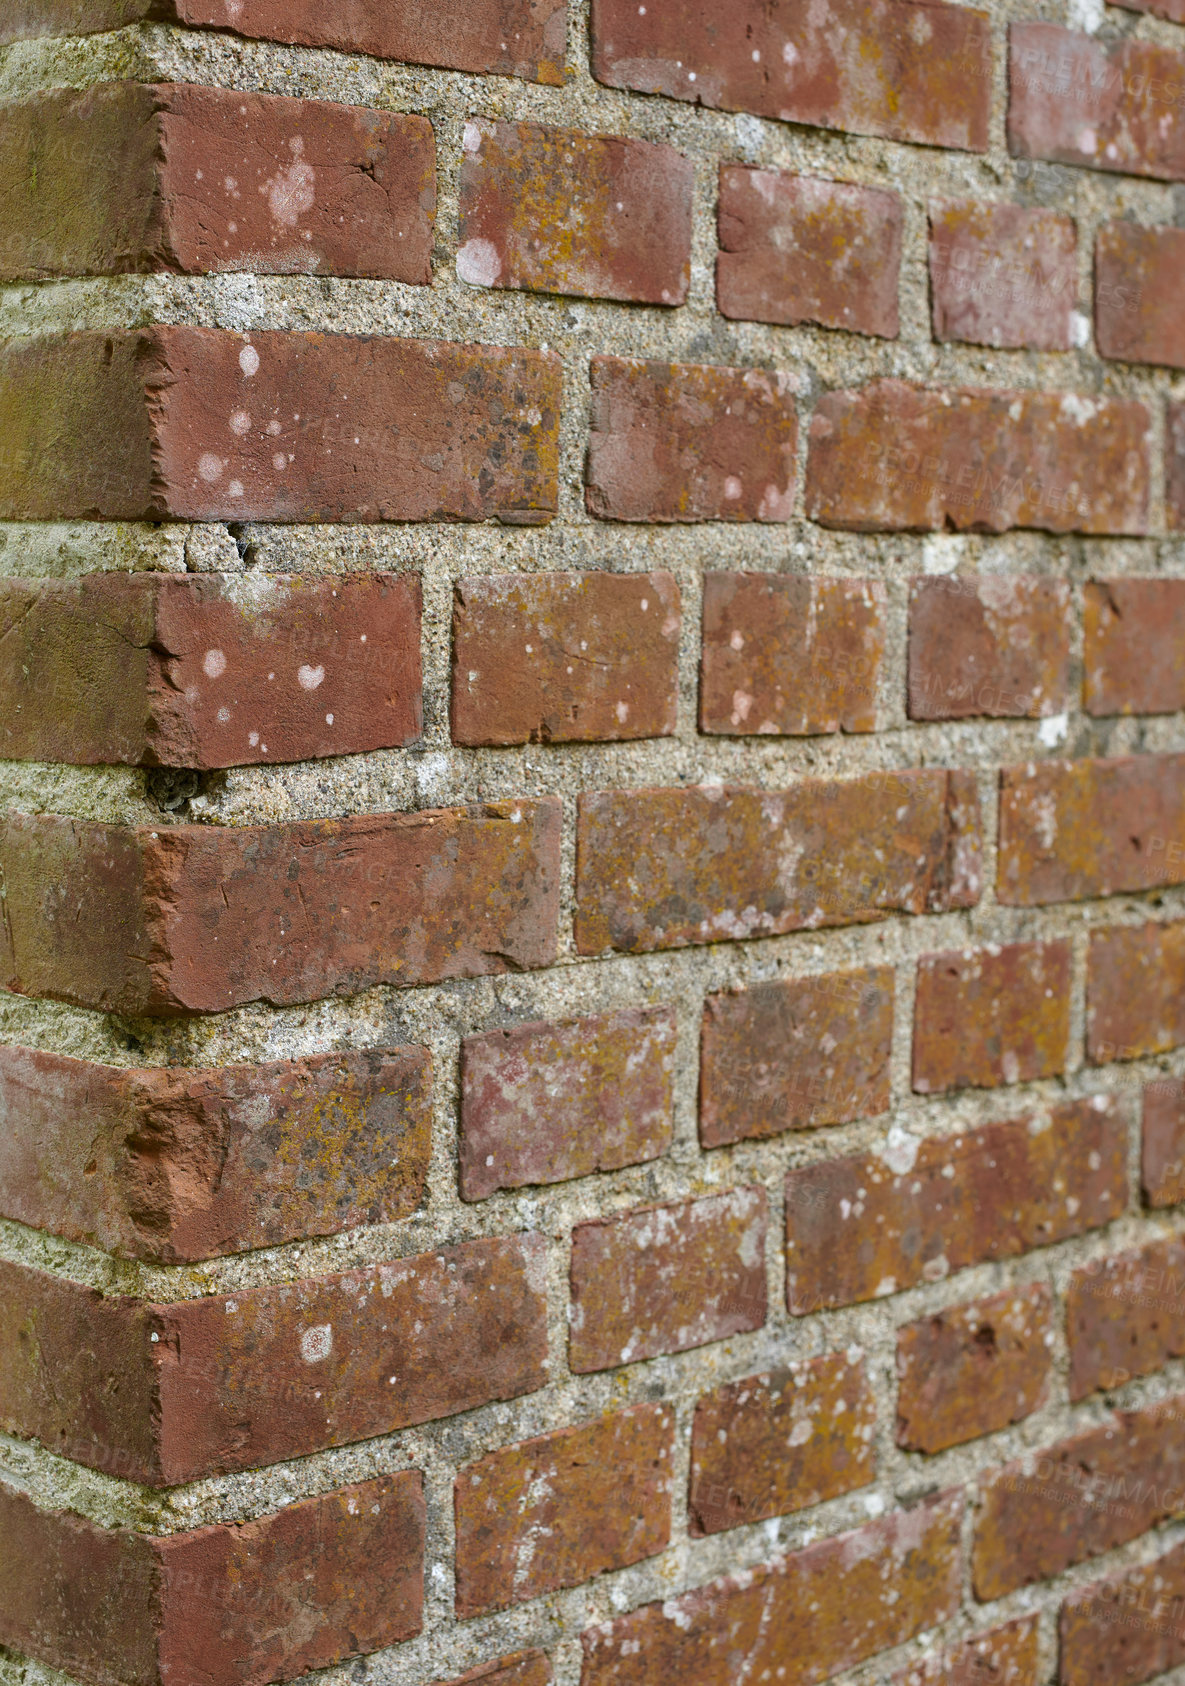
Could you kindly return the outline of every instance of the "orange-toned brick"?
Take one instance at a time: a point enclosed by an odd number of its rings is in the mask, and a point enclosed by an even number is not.
[[[1084,707],[1090,715],[1174,713],[1185,708],[1185,579],[1112,579],[1087,583],[1084,595]]]
[[[1155,1241],[1140,1249],[1091,1261],[1073,1274],[1067,1292],[1067,1335],[1070,1357],[1069,1396],[1078,1400],[1099,1389],[1120,1386],[1134,1376],[1150,1374],[1185,1353],[1185,1241],[1170,1239]]]
[[[993,201],[932,201],[929,208],[929,267],[934,335],[938,340],[1044,351],[1069,351],[1073,345],[1073,317],[1077,296],[1077,230],[1071,218],[1049,210]]]
[[[1146,1203],[1153,1209],[1185,1203],[1185,1080],[1164,1078],[1145,1085],[1142,1097],[1142,1186]]]
[[[913,1045],[913,1089],[924,1094],[965,1087],[989,1087],[1055,1076],[1064,1071],[1069,1051],[1071,994],[1071,950],[1067,941],[956,950],[924,957],[918,962]]]
[[[1185,1546],[1178,1545],[1147,1563],[1090,1584],[1070,1594],[1061,1607],[1059,1623],[1060,1686],[1135,1686],[1173,1670],[1185,1660]]]
[[[1069,583],[1051,579],[996,575],[965,576],[954,575],[914,579],[910,590],[908,715],[915,720],[959,719],[980,716],[995,718],[1038,718],[1064,712],[1070,704],[1070,652],[1073,612]]]
[[[1093,933],[1088,951],[1086,1055],[1095,1065],[1167,1052],[1185,1042],[1185,922],[1114,927]]]
[[[924,1660],[893,1677],[892,1686],[1040,1686],[1040,1637],[1037,1617],[1027,1617],[979,1634],[963,1643]]]

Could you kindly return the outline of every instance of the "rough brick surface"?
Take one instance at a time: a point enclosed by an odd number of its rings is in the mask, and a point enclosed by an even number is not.
[[[748,989],[711,995],[705,1001],[701,1038],[700,1139],[707,1148],[878,1115],[889,1110],[891,1087],[890,1065],[894,1016],[894,975],[891,967],[870,969],[761,984]]]
[[[1165,1052],[1185,1042],[1185,923],[1148,924],[1103,930],[1093,934],[1088,951],[1087,996],[1087,1056],[1095,1064]]]
[[[1181,1614],[1185,1598],[1185,1547],[1179,1545],[1145,1564],[1095,1582],[1069,1595],[1060,1611],[1059,1632],[1060,1683],[1064,1686],[1133,1686],[1172,1670],[1185,1661],[1185,1632]]]
[[[794,326],[804,322],[892,339],[898,337],[898,288],[904,208],[899,195],[852,185],[736,166],[720,170],[717,300],[720,313],[728,318]]]
[[[1147,1205],[1154,1207],[1177,1205],[1185,1200],[1185,1081],[1164,1079],[1145,1086],[1142,1097],[1142,1185]]]
[[[1163,1239],[1140,1249],[1094,1260],[1074,1273],[1067,1291],[1067,1337],[1070,1356],[1070,1397],[1078,1400],[1101,1388],[1119,1387],[1132,1377],[1152,1373],[1185,1352],[1185,1242]]]
[[[1185,530],[1185,403],[1169,402],[1165,408],[1166,437],[1165,444],[1165,475],[1166,523],[1170,530]]]
[[[1073,627],[1073,599],[1067,581],[1006,575],[951,576],[915,579],[910,588],[908,714],[915,720],[961,719],[982,716],[994,718],[1040,718],[1064,712],[1071,702],[1070,656]]]
[[[1084,708],[1092,715],[1175,713],[1185,707],[1185,580],[1113,578],[1086,584],[1084,596]]]
[[[548,1657],[542,1652],[533,1650],[518,1653],[479,1667],[450,1682],[438,1682],[435,1686],[549,1686],[553,1678]]]
[[[944,1137],[892,1136],[880,1154],[848,1157],[789,1172],[786,1181],[787,1299],[793,1315],[869,1300],[941,1279],[974,1263],[1013,1257],[1104,1225],[1120,1215],[1127,1203],[1126,1144],[1121,1115],[1113,1103],[1100,1096],[1054,1107],[1049,1120],[1023,1118]]]
[[[1185,368],[1185,328],[1178,308],[1180,271],[1185,260],[1185,231],[1169,228],[1144,228],[1132,222],[1120,221],[1104,225],[1097,235],[1095,255],[1095,331],[1100,353],[1108,358]],[[1181,70],[1181,85],[1185,90],[1185,60]]]
[[[958,950],[923,957],[918,963],[914,1021],[912,1088],[918,1093],[933,1093],[961,1087],[990,1087],[1060,1075],[1065,1068],[1069,1050],[1071,1002],[1071,948],[1065,941]]]
[[[1040,1636],[1037,1619],[1030,1616],[987,1631],[927,1659],[893,1677],[892,1686],[1039,1686]]]
[[[1077,298],[1077,231],[1072,219],[1056,212],[999,202],[933,201],[929,208],[929,266],[933,328],[936,339],[999,347],[1068,352],[1074,344],[1072,319]]]
[[[539,575],[503,575],[463,578],[456,587],[453,618],[452,741],[472,745],[638,739],[672,734],[676,726],[678,691],[677,661],[681,618],[679,589],[671,573],[562,573]]]
[[[804,575],[709,573],[704,579],[700,727],[704,733],[728,735],[805,735],[838,732],[870,732],[876,730],[878,693],[885,642],[887,590],[880,580],[816,579]]]
[[[456,1487],[457,1615],[464,1619],[579,1584],[600,1573],[620,1569],[664,1550],[670,1538],[674,1413],[667,1405],[641,1405],[586,1425],[567,1428],[491,1454],[459,1471]]]
[[[671,1008],[626,1009],[570,1023],[532,1023],[464,1039],[462,1049],[460,1183],[463,1199],[479,1200],[499,1189],[552,1183],[658,1158],[672,1141],[677,1024]]]
[[[592,399],[585,502],[591,513],[603,519],[640,522],[790,521],[794,510],[797,431],[793,377],[761,370],[661,363],[599,355],[590,364]]]

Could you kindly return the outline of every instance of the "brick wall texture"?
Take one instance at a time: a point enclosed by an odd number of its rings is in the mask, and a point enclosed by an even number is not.
[[[408,0],[3,0],[0,4],[0,1686],[568,1686],[1127,1686],[1185,1680],[1185,0]]]

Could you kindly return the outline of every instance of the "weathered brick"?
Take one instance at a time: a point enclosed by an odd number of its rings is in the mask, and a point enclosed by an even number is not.
[[[531,1023],[462,1040],[462,1085],[459,1163],[462,1198],[477,1201],[499,1189],[553,1183],[655,1159],[667,1151],[673,1136],[673,1094],[677,1023],[672,1008],[628,1009],[568,1023]]]
[[[835,1353],[724,1385],[699,1399],[693,1421],[689,1504],[693,1534],[710,1534],[804,1509],[871,1483],[876,1475],[873,1441],[877,1410],[862,1360]]]
[[[885,645],[886,589],[881,581],[747,573],[709,573],[704,578],[700,726],[704,733],[730,735],[806,735],[819,733],[876,731],[877,697]]]
[[[7,455],[0,518],[316,522],[332,521],[483,520],[536,524],[556,511],[561,370],[554,353],[377,336],[270,331],[245,334],[176,326],[9,341],[0,357],[0,429]]]
[[[1066,941],[955,950],[922,957],[918,963],[914,1023],[912,1087],[918,1094],[967,1087],[989,1087],[1056,1076],[1064,1071],[1069,1052],[1071,997],[1071,947]]]
[[[1144,1086],[1142,1098],[1142,1186],[1146,1203],[1153,1208],[1177,1205],[1185,1201],[1185,1081],[1165,1078]]]
[[[825,393],[812,416],[806,490],[806,514],[824,526],[855,531],[1004,531],[1017,527],[1094,534],[1143,534],[1148,528],[1151,414],[1142,402],[1049,392],[923,387],[887,378],[856,390]]]
[[[167,1262],[191,1261],[407,1217],[424,1193],[431,1148],[431,1059],[425,1048],[324,1055],[303,1060],[205,1070],[165,1068],[121,1069],[18,1046],[0,1047],[0,1215],[116,1254]]]
[[[684,1680],[699,1686],[736,1686],[737,1680],[818,1682],[947,1619],[958,1608],[960,1587],[959,1534],[962,1493],[946,1493],[851,1532],[823,1540],[774,1561],[637,1610],[611,1623],[585,1631],[583,1686],[653,1686],[653,1682]]]
[[[765,1264],[767,1198],[762,1188],[735,1188],[725,1193],[674,1205],[646,1207],[576,1226],[572,1236],[570,1366],[577,1374],[605,1369],[663,1354],[682,1351],[763,1326],[767,1311]]]
[[[1044,1401],[1052,1364],[1053,1310],[1051,1291],[1043,1284],[1031,1284],[969,1304],[949,1308],[898,1330],[896,1359],[898,1382],[897,1443],[907,1449],[932,1454],[1005,1428],[1031,1414]]]
[[[826,14],[770,7],[761,0],[744,0],[723,14],[715,0],[680,0],[680,4],[639,7],[634,0],[593,0],[593,73],[603,84],[695,102],[714,109],[747,111],[784,121],[974,151],[987,150],[990,101],[991,47],[987,14],[966,7],[927,3],[924,17],[899,0],[831,0]]]
[[[999,1469],[983,1481],[972,1556],[974,1591],[981,1601],[993,1600],[1040,1580],[1052,1579],[1067,1568],[1130,1541],[1185,1508],[1185,1440],[1180,1431],[1183,1400],[1179,1395],[1161,1405],[1110,1415],[1096,1426]]]
[[[39,1511],[25,1495],[0,1484],[0,1635],[5,1643],[95,1686],[269,1686],[409,1638],[421,1628],[425,1512],[420,1472],[406,1470],[291,1504],[279,1512],[241,1524],[219,1524],[165,1537],[103,1527],[64,1511]]]
[[[456,586],[453,617],[452,736],[456,744],[481,745],[638,739],[672,734],[676,728],[678,695],[678,649],[681,620],[680,591],[671,573],[592,573],[513,574],[464,578]]]
[[[700,1140],[708,1148],[878,1115],[889,1110],[891,1090],[891,1059],[894,1010],[894,974],[890,966],[759,984],[751,988],[706,997],[701,1036],[700,1101]]]
[[[105,574],[71,580],[0,580],[0,687],[10,702],[0,734],[0,752],[7,759],[85,764],[111,762],[201,768],[302,760],[406,745],[422,732],[419,580],[380,573],[314,580],[299,576]]]
[[[1145,890],[1185,881],[1185,755],[1166,754],[1049,762],[1001,769],[997,896],[1003,904],[1028,906]]]
[[[1185,231],[1171,228],[1148,228],[1125,220],[1103,225],[1097,236],[1095,252],[1095,332],[1100,353],[1107,358],[1185,368],[1185,329],[1179,308],[1179,279],[1185,256]],[[1181,93],[1185,93],[1185,64],[1183,60]]]
[[[633,953],[879,919],[891,911],[918,913],[975,905],[980,893],[980,818],[975,781],[970,774],[927,769],[830,782],[807,780],[782,793],[723,786],[589,793],[579,803],[576,932],[579,951],[590,955],[611,947]]]
[[[1127,1203],[1125,1128],[1115,1104],[1100,1096],[1053,1107],[1049,1121],[1025,1117],[944,1137],[892,1137],[879,1153],[848,1157],[791,1171],[786,1178],[787,1301],[793,1316],[874,1299],[946,1277],[973,1264],[1013,1257],[1104,1225],[1121,1215]]]
[[[1086,583],[1084,594],[1084,709],[1092,715],[1175,713],[1185,708],[1185,579],[1113,578]]]
[[[952,575],[917,578],[910,585],[908,716],[916,720],[962,719],[983,716],[994,718],[1040,718],[1064,712],[1071,703],[1070,656],[1073,610],[1070,586],[1066,581],[1034,577],[991,575],[967,576]]]
[[[1070,1358],[1070,1398],[1078,1400],[1101,1388],[1117,1387],[1133,1377],[1156,1372],[1172,1359],[1185,1355],[1185,1241],[1169,1239],[1155,1241],[1140,1249],[1093,1260],[1073,1274],[1067,1292],[1067,1336]]]
[[[1156,43],[1125,38],[1110,42],[1044,22],[1018,22],[1009,27],[1009,101],[1007,119],[1008,144],[1012,155],[1166,180],[1185,180],[1185,115],[1181,109],[1185,85],[1185,55]]]
[[[1185,530],[1185,403],[1170,402],[1165,405],[1166,436],[1165,441],[1165,480],[1166,524],[1170,530]]]
[[[586,135],[565,129],[474,118],[465,124],[460,181],[458,277],[473,285],[672,306],[685,303],[690,281],[693,172],[692,160],[670,146],[628,138]]]
[[[720,252],[717,262],[717,304],[726,318],[794,326],[803,322],[893,339],[899,332],[898,293],[904,206],[898,194],[853,185],[737,166],[723,166],[720,171],[718,217]]]
[[[252,1468],[369,1438],[533,1391],[546,1382],[547,1333],[542,1238],[523,1233],[333,1275],[167,1304],[106,1297],[65,1278],[7,1263],[0,1264],[0,1425],[86,1466],[150,1486],[172,1486],[208,1475]]]
[[[1088,952],[1086,1056],[1099,1065],[1119,1059],[1133,1059],[1166,1052],[1185,1042],[1185,923],[1151,924],[1112,928],[1092,933]]]
[[[1185,1625],[1181,1622],[1185,1600],[1185,1546],[1178,1545],[1148,1563],[1090,1584],[1070,1594],[1061,1607],[1059,1623],[1060,1686],[1133,1686],[1174,1669],[1185,1660]]]
[[[598,1574],[624,1568],[664,1550],[670,1540],[674,1414],[668,1405],[644,1404],[581,1426],[565,1428],[491,1454],[459,1471],[456,1484],[456,1614],[464,1620],[585,1582]]]
[[[553,1678],[548,1657],[542,1651],[532,1650],[521,1652],[481,1666],[450,1682],[438,1682],[435,1686],[549,1686]]]
[[[7,888],[7,917],[0,929],[0,978],[7,989],[119,1012],[155,1015],[220,1011],[251,1000],[292,1003],[363,990],[381,982],[402,986],[548,965],[556,952],[560,817],[556,799],[399,815],[377,815],[267,827],[119,827],[44,815],[9,815],[0,827],[0,866]]]
[[[7,229],[0,241],[0,277],[8,280],[160,270],[194,274],[225,270],[383,277],[409,283],[429,283],[436,198],[435,147],[431,123],[424,117],[181,84],[145,85],[127,82],[52,91],[0,110],[0,199]]]
[[[933,328],[937,340],[1043,351],[1069,351],[1074,345],[1072,320],[1077,299],[1077,229],[1072,218],[1053,211],[993,201],[932,201],[929,208],[929,266]]]
[[[961,1644],[925,1659],[893,1677],[892,1686],[1040,1686],[1040,1636],[1037,1616],[1030,1616],[981,1633]]]
[[[773,372],[600,356],[591,360],[592,407],[586,480],[586,505],[600,519],[642,522],[757,521],[773,523],[790,521],[794,509],[797,430],[793,377]]]

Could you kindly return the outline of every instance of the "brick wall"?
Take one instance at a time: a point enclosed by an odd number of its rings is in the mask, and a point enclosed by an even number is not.
[[[268,1686],[322,1670],[329,1686],[757,1686],[1131,1686],[1185,1668],[1185,19],[1181,0],[959,6],[895,0],[436,0],[5,0],[0,35],[0,1684],[21,1686]]]

